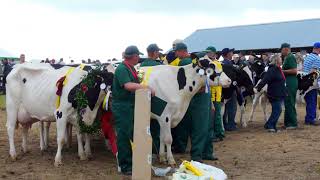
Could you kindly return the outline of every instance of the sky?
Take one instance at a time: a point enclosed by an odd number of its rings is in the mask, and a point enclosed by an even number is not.
[[[15,56],[25,53],[27,60],[36,59],[58,59],[62,57],[67,61],[73,59],[79,62],[83,59],[99,59],[103,61],[113,58],[121,58],[121,54],[128,45],[137,45],[140,50],[146,54],[146,47],[152,43],[156,43],[165,50],[169,49],[175,39],[184,39],[198,29],[253,24],[316,18],[320,18],[320,6],[318,0],[299,1],[287,0],[230,0],[226,1],[206,0],[163,0],[159,1],[143,0],[0,0],[0,50],[9,52]]]

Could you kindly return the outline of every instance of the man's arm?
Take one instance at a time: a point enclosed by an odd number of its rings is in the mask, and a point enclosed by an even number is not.
[[[151,90],[152,97],[153,96],[155,95],[155,91],[151,88],[148,86],[144,86],[138,83],[128,82],[124,84],[124,87],[127,91],[134,92],[139,89],[143,89],[147,88]]]
[[[292,68],[294,69],[283,70],[283,73],[286,75],[297,75],[297,68]]]

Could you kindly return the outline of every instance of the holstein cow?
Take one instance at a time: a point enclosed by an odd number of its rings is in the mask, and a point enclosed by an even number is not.
[[[296,102],[303,102],[305,94],[311,90],[319,87],[318,83],[318,79],[320,76],[320,71],[316,71],[308,74],[302,72],[298,72],[297,76],[298,82],[297,100],[299,100]],[[265,85],[262,89],[261,91],[256,94],[255,95],[252,106],[249,122],[252,122],[253,120],[253,115],[259,98],[260,98],[260,102],[264,115],[264,120],[267,121],[268,119],[266,108],[268,102],[267,93],[267,85]]]
[[[226,104],[231,97],[235,90],[237,92],[238,98],[238,100],[241,94],[249,95],[253,95],[254,94],[253,89],[253,76],[251,71],[247,65],[244,65],[240,67],[233,65],[229,65],[223,64],[223,72],[231,79],[232,83],[232,85],[228,88],[223,88],[222,90],[222,94],[223,104]],[[246,128],[247,124],[243,117],[244,111],[244,102],[240,102],[239,104],[241,109],[240,120],[241,126]],[[224,110],[221,111],[222,115],[223,115]]]
[[[12,159],[16,160],[16,152],[14,144],[14,130],[17,122],[21,124],[23,128],[23,135],[22,148],[25,153],[27,150],[27,137],[28,129],[35,121],[48,122],[57,121],[57,143],[58,147],[55,159],[55,166],[61,165],[61,152],[65,137],[67,122],[76,127],[78,142],[78,152],[81,159],[86,159],[86,154],[84,153],[81,135],[78,124],[75,96],[76,92],[80,89],[80,84],[82,80],[89,72],[82,70],[78,67],[71,70],[69,66],[54,67],[48,64],[35,64],[25,63],[16,65],[7,77],[7,92],[6,96],[7,116],[7,126],[10,148],[10,155]],[[99,71],[99,73],[94,75],[94,83],[93,87],[89,87],[85,93],[88,105],[85,109],[85,113],[82,115],[84,124],[91,125],[95,119],[97,111],[105,95],[106,86],[111,86],[112,82],[113,74],[107,72]],[[60,104],[58,108],[56,106],[57,95],[56,94],[57,89],[56,82],[66,75],[66,82],[61,92],[60,100]]]
[[[160,149],[159,153],[160,157],[160,162],[165,162],[167,159],[169,164],[176,164],[171,151],[172,138],[170,129],[176,127],[183,117],[186,112],[192,97],[206,84],[212,84],[215,76],[216,76],[215,67],[207,56],[202,57],[196,54],[192,54],[193,63],[188,65],[179,67],[175,66],[166,65],[150,67],[142,67],[139,69],[146,74],[143,77],[143,82],[155,90],[155,97],[153,97],[151,101],[152,105],[151,110],[152,110],[151,117],[158,120],[160,127]],[[229,87],[232,81],[223,73],[221,73],[219,82],[224,87]],[[165,157],[165,145],[166,146],[167,153]]]

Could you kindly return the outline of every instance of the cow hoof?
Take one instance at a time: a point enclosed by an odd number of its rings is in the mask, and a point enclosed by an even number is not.
[[[174,159],[173,158],[169,158],[168,163],[169,165],[174,167],[175,165],[176,167],[176,163]]]
[[[17,155],[12,155],[10,156],[12,161],[16,161],[17,159]]]
[[[92,154],[90,154],[86,155],[86,156],[88,160],[92,160],[93,158]]]
[[[242,124],[242,128],[246,128],[247,126],[247,124]]]
[[[159,158],[160,163],[166,163],[167,162],[166,155],[164,154],[161,155],[160,153]]]
[[[81,161],[85,161],[88,160],[87,155],[86,157],[83,153],[83,155],[79,155],[79,157]]]
[[[62,161],[55,161],[54,165],[55,167],[59,167],[63,165]]]

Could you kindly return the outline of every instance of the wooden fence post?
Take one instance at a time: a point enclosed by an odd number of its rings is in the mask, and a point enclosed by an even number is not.
[[[150,126],[151,104],[151,92],[147,89],[141,89],[136,91],[135,96],[134,124],[133,147],[133,167],[132,180],[151,180],[151,174],[152,152],[152,140],[150,130]]]

